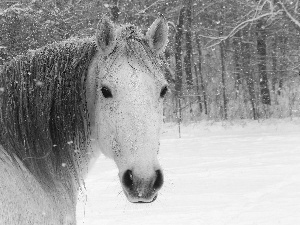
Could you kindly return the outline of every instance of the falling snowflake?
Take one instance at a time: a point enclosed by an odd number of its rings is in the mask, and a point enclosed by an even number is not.
[[[39,86],[43,86],[43,82],[40,81],[36,81],[36,85]]]
[[[62,167],[66,167],[66,163],[62,163]]]
[[[68,141],[67,144],[69,145],[73,144],[73,141]]]

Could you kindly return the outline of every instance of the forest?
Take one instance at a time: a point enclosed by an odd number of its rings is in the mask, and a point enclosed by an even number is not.
[[[162,13],[167,20],[169,27],[169,42],[163,58],[167,63],[166,73],[170,91],[166,100],[164,109],[165,121],[190,122],[204,120],[212,120],[216,121],[242,119],[292,118],[300,116],[300,67],[299,60],[300,48],[300,11],[299,0],[120,0],[0,0],[0,66],[14,57],[53,42],[58,42],[67,38],[92,36],[99,20],[103,15],[107,15],[116,23],[131,23],[140,27],[142,31],[146,31],[147,27]]]

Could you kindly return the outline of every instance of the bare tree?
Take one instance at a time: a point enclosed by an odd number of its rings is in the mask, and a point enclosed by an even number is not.
[[[202,68],[202,54],[200,40],[197,36],[196,40],[198,53],[198,73],[200,80],[200,86],[202,91],[204,107],[204,111],[207,116],[208,113],[207,104],[207,100],[206,89],[204,83]],[[198,81],[197,84],[198,86]]]
[[[225,46],[224,42],[221,42],[220,45],[220,51],[221,69],[221,76],[222,86],[223,104],[223,119],[227,120],[228,119],[227,104],[226,88],[226,82],[225,78],[226,74],[225,67]],[[224,28],[220,27],[219,34],[219,36],[222,36],[223,34],[223,29]]]
[[[283,81],[287,76],[287,61],[286,57],[287,51],[287,44],[288,38],[283,34],[282,34],[278,37],[279,45],[279,72],[278,80],[279,82],[278,87],[277,94],[280,95],[282,90],[283,85]]]
[[[265,49],[267,48],[266,43],[266,33],[264,21],[263,19],[259,19],[256,26],[257,43],[258,63],[259,78],[260,82],[259,81],[260,87],[261,99],[262,103],[267,105],[271,105],[270,91],[269,90],[268,84],[268,80],[266,64],[267,64],[266,59],[267,50]]]
[[[242,68],[240,56],[241,52],[241,31],[239,31],[234,35],[233,40],[233,46],[234,50],[233,53],[234,67],[235,89],[236,93],[236,97],[238,96],[240,88],[241,83],[242,85],[241,78]]]
[[[200,85],[199,80],[198,76],[199,77],[198,73],[197,66],[198,65],[194,64],[195,75],[196,79],[196,83],[197,95],[199,107],[199,112],[201,113],[203,112],[202,101],[200,91]]]
[[[243,73],[246,80],[247,85],[249,94],[249,98],[251,106],[252,116],[252,117],[254,120],[258,119],[255,105],[255,95],[254,84],[253,75],[251,71],[251,54],[249,38],[249,30],[245,28],[243,31],[241,46],[242,61],[243,69]]]
[[[278,39],[276,34],[275,34],[272,41],[272,48],[271,52],[272,62],[272,90],[276,97],[276,85],[278,81],[277,64],[277,56],[278,58],[277,51],[277,39]],[[275,101],[276,103],[276,100]]]
[[[183,31],[183,27],[185,12],[185,7],[182,7],[179,13],[178,21],[176,26],[175,45],[175,64],[176,69],[175,87],[176,96],[177,96],[181,97],[182,93],[182,41]]]
[[[181,100],[182,96],[182,45],[183,27],[185,12],[185,7],[182,7],[179,13],[178,21],[176,26],[175,45],[175,60],[176,66],[175,64],[176,69],[175,86],[175,97],[177,98],[176,105],[178,117],[178,121],[179,135],[180,137],[180,125],[182,118]]]
[[[192,36],[191,32],[192,20],[192,6],[193,0],[187,0],[186,3],[186,10],[185,17],[186,21],[185,26],[186,47],[185,64],[186,81],[188,86],[189,87],[193,85],[192,68]]]

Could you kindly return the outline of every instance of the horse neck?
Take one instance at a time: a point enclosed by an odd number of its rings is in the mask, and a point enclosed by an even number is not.
[[[70,196],[60,181],[55,182],[56,189],[48,189],[42,186],[21,162],[20,160],[15,161],[5,152],[4,148],[0,145],[0,193],[0,224],[11,224],[11,218],[19,218],[23,225],[32,224],[62,224],[61,221],[65,224],[75,224],[76,210],[76,198]]]

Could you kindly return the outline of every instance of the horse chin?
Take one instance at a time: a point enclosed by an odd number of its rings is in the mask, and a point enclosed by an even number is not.
[[[157,199],[158,193],[153,194],[155,195],[145,197],[141,197],[130,194],[125,190],[123,190],[123,191],[129,202],[134,203],[151,203],[155,201]]]

